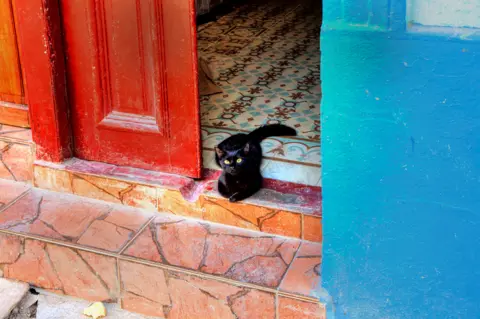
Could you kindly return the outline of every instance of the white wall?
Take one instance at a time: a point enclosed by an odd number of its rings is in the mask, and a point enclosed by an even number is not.
[[[441,26],[464,27],[480,28],[480,0],[408,0],[408,14],[406,21],[429,26]]]

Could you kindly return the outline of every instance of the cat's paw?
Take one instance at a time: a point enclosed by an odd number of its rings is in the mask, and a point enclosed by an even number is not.
[[[229,197],[229,201],[233,203],[233,202],[237,202],[239,200],[238,196],[240,194],[238,193],[239,192],[235,193]]]

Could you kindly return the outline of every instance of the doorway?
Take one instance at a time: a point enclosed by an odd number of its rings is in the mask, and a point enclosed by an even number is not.
[[[320,76],[320,55],[319,38],[321,22],[321,2],[302,0],[285,2],[268,0],[260,1],[249,0],[238,3],[225,3],[205,9],[206,14],[197,18],[197,34],[200,72],[205,71],[212,82],[201,94],[200,101],[203,162],[204,167],[210,169],[218,169],[214,159],[214,147],[221,141],[238,132],[248,132],[264,124],[282,123],[297,129],[297,137],[275,137],[265,140],[262,144],[264,155],[262,170],[263,177],[284,181],[321,187],[320,128],[320,101],[321,97]]]

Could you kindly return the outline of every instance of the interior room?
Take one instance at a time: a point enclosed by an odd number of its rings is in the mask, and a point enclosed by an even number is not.
[[[321,2],[305,0],[289,1],[268,0],[256,1],[220,1],[197,0],[197,16],[200,94],[204,168],[217,169],[214,159],[214,147],[228,137],[239,132],[248,132],[264,124],[282,123],[296,129],[297,137],[272,137],[262,143],[264,158],[262,169],[263,176],[272,179],[321,187],[320,124],[320,101],[321,97],[320,74],[320,47],[319,38],[321,23]]]

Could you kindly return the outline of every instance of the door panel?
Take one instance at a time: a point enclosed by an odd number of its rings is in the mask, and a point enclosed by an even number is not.
[[[163,0],[61,0],[67,60],[70,104],[72,108],[73,130],[76,156],[85,159],[181,174],[193,177],[200,177],[200,132],[196,69],[196,35],[193,0],[168,1]]]
[[[24,103],[24,97],[23,78],[21,69],[17,44],[15,22],[11,0],[0,1],[0,101],[22,104]]]

